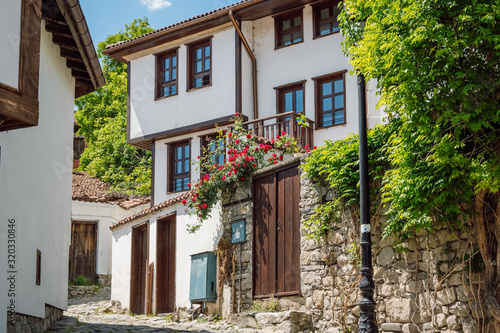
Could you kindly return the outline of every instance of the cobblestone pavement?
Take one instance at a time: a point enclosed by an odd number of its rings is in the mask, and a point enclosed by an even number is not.
[[[68,302],[68,310],[64,312],[64,316],[45,333],[65,333],[69,332],[80,333],[103,332],[103,333],[114,332],[134,333],[139,332],[200,332],[239,333],[249,333],[266,332],[265,330],[245,329],[241,329],[237,326],[231,325],[222,321],[210,322],[206,316],[201,315],[197,320],[181,319],[180,322],[171,322],[169,316],[156,316],[134,315],[123,313],[118,313],[123,311],[116,302],[110,300],[110,293],[109,288],[105,288],[97,295],[89,296],[81,298],[71,299]]]

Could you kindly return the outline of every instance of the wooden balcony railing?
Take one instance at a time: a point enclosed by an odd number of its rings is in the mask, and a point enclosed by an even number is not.
[[[313,139],[314,123],[312,120],[305,118],[305,120],[301,121],[300,115],[292,111],[291,112],[281,113],[273,116],[267,117],[245,122],[242,124],[249,130],[251,130],[254,135],[265,138],[271,141],[283,132],[297,139],[300,148],[304,148],[306,145],[313,146]]]

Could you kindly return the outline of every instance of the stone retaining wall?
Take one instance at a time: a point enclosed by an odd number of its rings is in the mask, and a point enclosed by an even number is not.
[[[40,318],[16,313],[14,325],[7,324],[7,332],[10,333],[38,332],[43,332],[46,330],[60,318],[61,318],[63,314],[63,310],[47,305],[45,305],[45,318]]]
[[[68,297],[69,299],[86,297],[87,296],[95,295],[99,293],[100,289],[109,289],[109,287],[102,287],[93,285],[91,286],[75,286],[70,285],[69,287],[68,285]]]
[[[404,244],[405,252],[396,251],[392,245],[392,240],[381,240],[381,229],[383,225],[383,214],[372,222],[374,265],[375,299],[377,303],[377,321],[381,332],[430,332],[443,333],[462,332],[467,333],[478,332],[478,325],[485,325],[492,316],[483,305],[484,284],[482,274],[471,272],[468,259],[477,248],[467,229],[454,233],[443,227],[432,234],[421,232]],[[308,230],[302,229],[301,242],[301,296],[279,298],[281,310],[296,310],[305,311],[312,316],[315,327],[324,332],[357,332],[359,319],[359,224],[354,223],[348,210],[322,240],[308,239]],[[248,311],[252,302],[252,186],[250,182],[223,194],[222,220],[225,235],[231,235],[231,222],[244,218],[247,223],[247,242],[242,243],[242,274],[241,311]],[[322,200],[328,199],[331,195],[327,190],[311,183],[307,177],[301,177],[300,203],[301,223],[308,219]],[[232,283],[231,279],[225,282],[224,290],[230,290]],[[235,281],[237,294],[239,275],[235,275]],[[236,255],[236,274],[238,274],[238,259]],[[231,301],[224,298],[223,303]]]

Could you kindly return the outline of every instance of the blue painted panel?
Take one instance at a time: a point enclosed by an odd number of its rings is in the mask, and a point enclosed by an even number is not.
[[[191,256],[191,266],[190,289],[190,301],[194,302],[203,301],[215,301],[217,296],[216,295],[216,255],[212,252],[206,252]]]
[[[246,240],[246,224],[245,220],[239,220],[241,221],[233,222],[232,225],[232,244],[236,243],[245,242]]]

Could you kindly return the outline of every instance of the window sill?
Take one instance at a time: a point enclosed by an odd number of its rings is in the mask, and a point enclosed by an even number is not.
[[[186,91],[186,92],[190,92],[202,89],[208,87],[212,86],[212,82],[211,84],[205,85],[201,87],[195,88],[191,88],[187,90]]]
[[[317,127],[316,128],[315,130],[330,129],[328,128],[336,127],[348,124],[345,121],[344,123],[327,126]]]
[[[166,193],[167,195],[174,194],[186,193],[190,191],[188,188],[187,190],[173,191],[167,191]]]
[[[287,45],[279,46],[275,46],[275,50],[282,49],[292,46],[299,44],[304,43],[304,40],[302,40],[302,41],[294,43]]]
[[[178,94],[175,94],[171,95],[162,97],[158,97],[154,99],[154,101],[158,101],[169,98],[170,97],[178,96]]]

